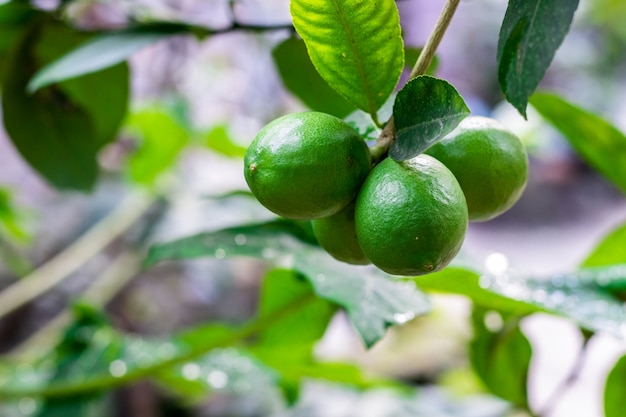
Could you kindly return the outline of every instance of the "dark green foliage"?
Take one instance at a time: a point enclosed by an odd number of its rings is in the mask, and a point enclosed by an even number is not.
[[[578,6],[578,0],[509,0],[507,11],[502,24],[498,44],[498,71],[500,86],[507,100],[525,117],[528,100],[542,79],[552,60],[556,51],[562,42],[569,29],[574,13]]]

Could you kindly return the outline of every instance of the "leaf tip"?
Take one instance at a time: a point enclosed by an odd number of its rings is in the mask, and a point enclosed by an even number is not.
[[[36,74],[29,82],[26,87],[26,92],[31,95],[35,93],[43,87],[45,86],[45,82],[46,81],[42,82],[40,77]]]

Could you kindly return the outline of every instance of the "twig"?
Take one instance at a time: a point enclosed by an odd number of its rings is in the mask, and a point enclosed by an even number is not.
[[[109,214],[59,254],[22,279],[0,293],[0,319],[6,315],[34,299],[56,285],[94,256],[136,222],[149,208],[154,200],[153,196],[144,191],[135,191],[130,195]]]
[[[103,306],[122,290],[141,268],[141,255],[135,251],[130,251],[121,254],[110,264],[78,298],[98,307]],[[35,356],[44,356],[55,346],[60,339],[65,328],[72,323],[73,315],[69,310],[65,309],[14,349],[10,354],[13,358],[25,358]]]
[[[425,74],[431,63],[435,55],[437,49],[451,21],[458,6],[460,0],[448,0],[445,5],[435,25],[410,74],[410,79]],[[395,124],[392,116],[385,126],[372,150],[372,157],[375,163],[384,157],[395,138]]]
[[[22,276],[26,275],[34,269],[29,259],[16,247],[7,239],[0,235],[0,258],[4,261],[5,265],[11,272],[17,276]]]
[[[410,78],[425,74],[431,63],[442,39],[451,21],[458,6],[460,0],[448,0],[442,11],[436,24],[418,58],[410,74]]]
[[[586,336],[579,351],[573,366],[570,372],[564,380],[557,386],[544,405],[535,415],[538,417],[548,417],[552,412],[558,401],[562,396],[572,385],[577,379],[582,369],[586,356],[588,343],[590,338]]]

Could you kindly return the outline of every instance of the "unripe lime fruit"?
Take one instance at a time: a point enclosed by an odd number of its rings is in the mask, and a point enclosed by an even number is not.
[[[371,159],[368,147],[357,131],[340,119],[324,113],[316,112],[292,113],[279,118],[266,125],[257,135],[247,150],[244,160],[244,174],[249,187],[260,203],[273,212],[287,218],[298,219],[314,219],[329,216],[338,212],[354,198],[371,167]]]
[[[361,188],[357,198],[355,213],[355,220],[358,241],[365,255],[374,265],[391,274],[408,276],[421,275],[439,270],[446,266],[458,252],[463,242],[468,223],[466,202],[462,191],[455,177],[442,163],[427,155],[421,155],[405,161],[397,162],[388,157],[373,169]]]
[[[498,216],[515,204],[522,194],[526,184],[528,173],[528,156],[519,138],[496,121],[485,117],[474,116],[465,118],[456,129],[425,152],[442,162],[455,175],[466,197],[470,221],[486,221]]]
[[[359,265],[366,265],[370,263],[363,253],[357,240],[354,215],[355,215],[355,202],[353,201],[346,207],[337,213],[331,216],[315,220],[312,223],[314,233],[321,247],[325,249],[328,253],[336,259],[350,264]]]

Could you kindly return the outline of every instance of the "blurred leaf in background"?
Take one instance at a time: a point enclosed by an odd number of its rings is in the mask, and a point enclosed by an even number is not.
[[[204,145],[210,149],[224,156],[232,158],[242,158],[245,154],[246,148],[236,143],[230,135],[229,127],[225,125],[217,125],[206,133],[200,133],[201,138],[204,142]]]
[[[528,399],[527,382],[532,350],[531,345],[519,328],[519,317],[502,315],[496,311],[475,308],[472,314],[474,336],[470,344],[470,360],[478,375],[491,392],[502,398],[507,400],[524,409],[528,409]]]
[[[531,99],[532,106],[567,139],[580,156],[584,159],[594,168],[626,193],[626,135],[610,123],[586,110],[571,103],[555,94],[545,93],[536,93]]]
[[[59,188],[87,191],[94,187],[99,172],[96,156],[101,147],[113,140],[126,113],[129,93],[128,66],[123,64],[92,74],[43,89],[32,95],[26,92],[26,85],[35,71],[85,39],[85,36],[57,22],[42,18],[27,27],[20,42],[14,46],[7,62],[2,99],[4,126],[15,146],[28,163],[53,185]]]
[[[129,114],[125,126],[131,135],[137,139],[137,148],[130,157],[127,166],[129,176],[135,182],[146,185],[152,185],[161,173],[167,170],[176,160],[181,151],[190,140],[191,132],[163,108],[153,106],[134,111]]]
[[[328,84],[319,74],[310,59],[304,41],[295,37],[291,37],[284,41],[273,50],[273,58],[286,88],[297,97],[308,107],[312,110],[324,112],[342,119],[357,108],[345,99],[334,90]]]

